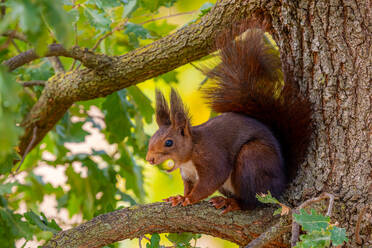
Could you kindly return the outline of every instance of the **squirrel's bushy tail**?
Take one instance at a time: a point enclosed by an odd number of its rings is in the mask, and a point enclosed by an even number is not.
[[[215,80],[214,85],[204,90],[213,110],[218,113],[229,112],[243,113],[267,125],[272,131],[280,143],[289,178],[294,177],[298,166],[305,154],[311,133],[311,107],[309,101],[302,97],[296,86],[291,82],[283,82],[279,54],[269,43],[264,41],[264,31],[258,28],[249,29],[234,40],[230,39],[241,32],[248,25],[241,25],[220,36],[217,40],[217,47],[220,51],[221,63],[214,68],[206,72],[207,76]]]

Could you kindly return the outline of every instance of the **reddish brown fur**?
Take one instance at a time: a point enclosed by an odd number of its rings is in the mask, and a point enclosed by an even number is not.
[[[161,92],[156,92],[157,106],[156,112],[159,129],[150,140],[147,160],[156,165],[168,159],[174,159],[175,168],[180,168],[184,184],[184,196],[171,197],[166,200],[175,205],[181,203],[185,205],[191,204],[207,197],[217,190],[234,200],[213,199],[213,203],[217,208],[225,206],[227,211],[239,208],[246,209],[255,207],[258,203],[255,197],[256,193],[271,191],[274,196],[278,196],[284,191],[287,180],[287,174],[295,174],[297,166],[305,153],[310,134],[310,116],[311,112],[309,103],[301,97],[297,89],[291,82],[281,83],[280,61],[276,51],[263,42],[263,32],[258,29],[252,29],[246,32],[243,39],[229,40],[248,26],[243,25],[219,37],[217,45],[221,53],[221,64],[206,73],[216,80],[216,84],[205,91],[214,111],[224,113],[198,126],[191,126],[188,115],[178,94],[172,89],[170,111]],[[173,141],[171,148],[165,145],[168,139]]]
[[[292,177],[296,174],[297,168],[306,151],[309,141],[311,133],[311,109],[309,101],[302,97],[296,86],[293,82],[287,82],[282,86],[282,76],[280,59],[276,50],[271,46],[265,43],[263,37],[263,31],[260,29],[250,29],[245,34],[245,39],[232,42],[230,37],[237,33],[241,33],[240,29],[244,29],[248,25],[241,25],[236,27],[226,34],[221,35],[217,43],[217,48],[221,49],[221,58],[222,62],[215,68],[206,72],[209,77],[217,80],[217,85],[205,90],[206,95],[210,102],[213,110],[218,113],[231,112],[242,113],[261,122],[270,128],[280,143],[283,155],[289,176]]]

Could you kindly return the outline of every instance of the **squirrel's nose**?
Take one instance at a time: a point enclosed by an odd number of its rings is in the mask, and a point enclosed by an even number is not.
[[[151,164],[155,164],[155,158],[151,157],[148,153],[146,156],[146,160]]]

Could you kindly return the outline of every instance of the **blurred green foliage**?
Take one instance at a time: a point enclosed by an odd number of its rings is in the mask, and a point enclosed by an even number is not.
[[[56,200],[57,215],[63,211],[67,211],[69,217],[80,216],[82,222],[101,214],[123,207],[145,202],[146,197],[144,171],[143,165],[150,133],[144,131],[147,125],[152,125],[154,112],[152,101],[144,94],[142,89],[136,86],[121,90],[106,97],[84,102],[76,102],[47,136],[26,157],[19,171],[13,161],[22,160],[17,154],[17,146],[23,131],[20,124],[42,93],[43,86],[22,87],[22,82],[36,80],[46,81],[54,75],[54,69],[47,58],[41,58],[21,67],[10,73],[5,66],[0,65],[0,243],[2,247],[29,246],[28,242],[38,241],[42,244],[63,228],[72,226],[63,220],[43,213],[41,205],[47,196]],[[206,1],[168,0],[8,0],[0,2],[0,61],[2,62],[30,49],[42,55],[50,43],[61,43],[67,48],[75,45],[92,49],[97,43],[96,52],[112,55],[121,55],[138,47],[148,44],[173,32],[178,28],[206,14],[212,5]],[[84,152],[76,152],[71,144],[87,144],[87,138],[93,130],[102,137],[102,142],[110,149],[97,149],[91,148]],[[191,247],[190,241],[198,239],[201,235],[181,234],[169,234],[166,239],[178,247]],[[158,77],[153,80],[162,85],[179,83],[179,71],[172,71]],[[187,21],[173,23],[169,22],[166,16],[195,9],[194,14],[186,13]],[[66,71],[76,69],[79,62],[75,63],[72,59],[60,57]],[[56,179],[46,179],[46,173],[41,173],[37,169],[43,167],[60,173]],[[147,247],[160,247],[160,235],[153,235]],[[98,44],[98,39],[114,31]],[[118,247],[117,243],[109,247]]]

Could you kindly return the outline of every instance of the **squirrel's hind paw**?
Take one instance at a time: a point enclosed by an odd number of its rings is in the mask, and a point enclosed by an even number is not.
[[[231,211],[238,210],[242,209],[239,206],[237,201],[233,198],[227,198],[222,196],[218,196],[210,199],[209,202],[213,204],[213,206],[217,209],[225,208],[221,213],[221,214],[225,214]]]

